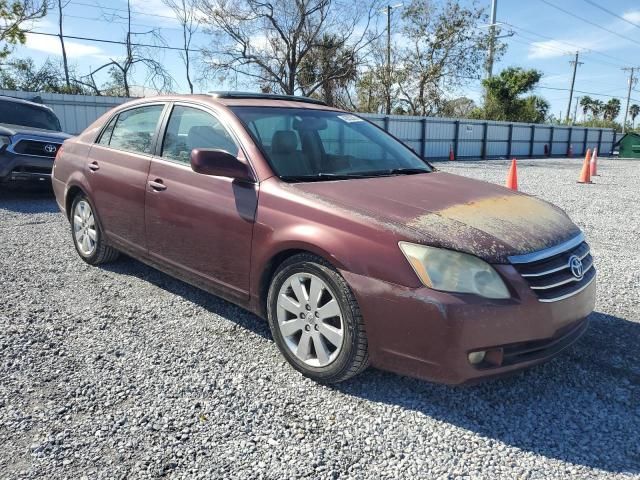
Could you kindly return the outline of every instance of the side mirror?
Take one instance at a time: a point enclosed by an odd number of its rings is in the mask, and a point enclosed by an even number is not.
[[[233,155],[223,150],[213,149],[193,149],[190,156],[190,161],[191,167],[194,172],[206,175],[219,176],[227,177],[239,180],[253,181],[253,179],[248,166]]]

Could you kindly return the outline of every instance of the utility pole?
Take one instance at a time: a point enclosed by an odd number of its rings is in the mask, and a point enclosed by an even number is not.
[[[492,77],[494,58],[495,47],[496,37],[496,33],[495,29],[496,27],[497,5],[497,0],[492,0],[491,11],[490,35],[489,50],[488,54],[487,67],[487,79]]]
[[[387,49],[386,56],[387,70],[386,74],[387,78],[386,101],[386,114],[390,116],[391,110],[391,45],[391,34],[390,30],[391,24],[391,12],[392,8],[391,5],[387,5]]]
[[[394,5],[387,5],[384,10],[387,16],[387,40],[386,63],[385,75],[386,91],[386,113],[388,116],[391,112],[391,40],[391,13],[393,9],[400,7],[403,3],[399,3]]]
[[[68,63],[66,50],[64,41],[63,28],[63,8],[68,4],[62,5],[62,0],[58,0],[57,4],[58,8],[59,18],[59,37],[61,45],[63,61],[63,65],[65,78],[65,82],[67,89],[67,93],[71,93],[70,90],[70,81]]]
[[[577,99],[576,100],[574,108],[573,122],[574,124],[577,123],[577,112],[581,97],[579,96],[575,98]]]
[[[637,78],[634,79],[634,72],[637,67],[633,67],[629,68],[623,68],[624,71],[630,71],[629,85],[624,118],[623,129],[626,133],[627,127],[626,128],[629,109],[630,98],[631,92],[633,85],[637,82]]]
[[[570,111],[572,103],[577,67],[583,64],[583,62],[579,62],[579,53],[580,52],[576,51],[575,56],[575,60],[569,62],[573,67],[573,72],[571,84],[569,100],[567,108],[566,119],[568,123],[570,119]]]

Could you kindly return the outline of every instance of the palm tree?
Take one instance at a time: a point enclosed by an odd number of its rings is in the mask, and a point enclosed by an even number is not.
[[[590,110],[591,110],[593,102],[593,100],[588,96],[583,96],[580,100],[580,105],[582,108],[583,114],[585,118],[587,114]]]
[[[640,106],[637,104],[632,104],[629,108],[629,113],[631,117],[632,123],[632,128],[635,128],[635,119],[640,113]]]
[[[604,119],[613,121],[618,115],[620,111],[621,103],[620,105],[620,100],[616,98],[612,98],[604,105],[603,109]]]
[[[590,109],[595,119],[598,119],[600,115],[604,110],[604,103],[600,100],[596,100],[598,99],[592,101]]]

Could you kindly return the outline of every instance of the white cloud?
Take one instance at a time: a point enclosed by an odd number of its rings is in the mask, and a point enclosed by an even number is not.
[[[549,41],[532,42],[529,48],[528,55],[528,59],[542,59],[559,57],[564,56],[570,53],[566,42],[559,40],[547,40]],[[578,45],[585,49],[589,46],[578,44],[574,40],[569,43]]]
[[[27,38],[26,47],[35,50],[54,55],[62,55],[61,45],[58,39],[54,37],[31,34],[27,34]],[[96,57],[102,58],[105,56],[103,50],[96,46],[84,43],[80,43],[75,41],[65,40],[65,49],[69,58]]]
[[[153,15],[146,17],[153,22],[151,23],[159,26],[163,24],[175,25],[178,21],[174,12],[171,8],[164,4],[162,0],[131,0],[131,7],[133,14],[134,22],[145,17],[140,15],[140,12],[147,12]],[[123,11],[118,14],[127,15]]]
[[[634,10],[636,11],[631,11],[623,13],[623,18],[631,22],[640,24],[640,10]]]
[[[543,78],[546,83],[550,83],[554,84],[559,83],[564,83],[568,81],[570,77],[570,73],[566,73],[564,74],[560,74],[545,76]]]

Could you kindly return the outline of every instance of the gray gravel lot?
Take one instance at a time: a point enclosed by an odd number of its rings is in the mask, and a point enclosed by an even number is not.
[[[557,203],[584,229],[598,263],[598,302],[588,331],[579,343],[551,362],[509,378],[466,388],[439,386],[370,369],[356,379],[332,388],[315,384],[289,369],[272,341],[266,323],[238,308],[127,258],[100,269],[85,265],[74,252],[67,223],[58,211],[50,191],[0,190],[0,478],[273,478],[581,478],[640,478],[640,161],[601,159],[595,185],[576,185],[581,160],[521,160],[518,171],[521,190]],[[443,170],[501,183],[506,177],[508,161],[439,163]]]

